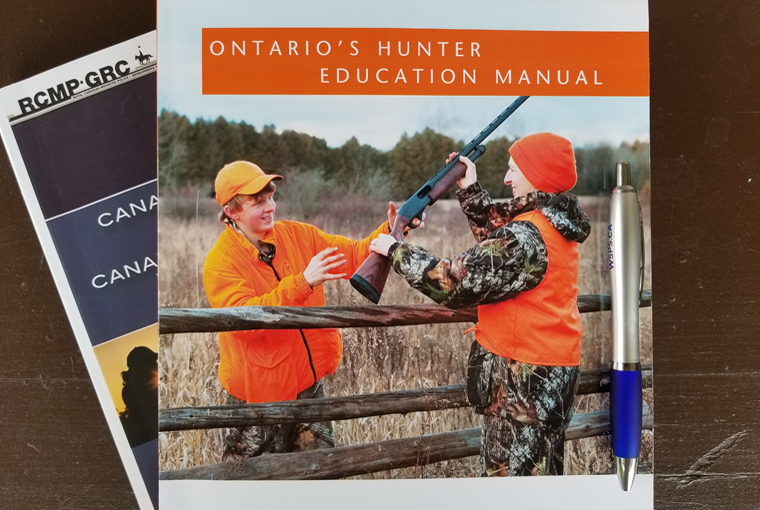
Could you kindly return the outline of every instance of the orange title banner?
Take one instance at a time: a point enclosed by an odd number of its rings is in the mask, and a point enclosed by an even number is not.
[[[202,32],[202,94],[347,95],[541,95],[564,96],[649,96],[648,32],[585,32],[349,28],[205,28]]]

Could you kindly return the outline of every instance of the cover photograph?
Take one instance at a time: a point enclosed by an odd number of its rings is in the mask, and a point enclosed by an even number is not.
[[[371,508],[413,504],[457,506],[485,497],[532,505],[544,493],[625,508],[652,508],[654,464],[651,319],[648,22],[646,2],[482,2],[463,9],[461,3],[420,1],[362,5],[337,1],[258,3],[227,1],[217,3],[160,1],[158,16],[159,307],[159,474],[161,508],[197,508],[221,502],[351,507],[359,497]],[[636,425],[635,451],[619,445],[618,427]],[[640,394],[611,402],[611,380]]]
[[[157,453],[158,344],[157,303],[157,184],[155,163],[156,61],[156,33],[152,32],[90,55],[0,90],[0,132],[37,234],[98,397],[141,509],[156,508],[158,500]]]

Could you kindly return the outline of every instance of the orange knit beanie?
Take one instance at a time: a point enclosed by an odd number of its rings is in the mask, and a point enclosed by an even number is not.
[[[551,193],[568,192],[576,184],[577,178],[574,150],[570,141],[560,136],[546,132],[542,132],[525,136],[513,144],[509,150],[510,155],[525,177],[539,190]]]

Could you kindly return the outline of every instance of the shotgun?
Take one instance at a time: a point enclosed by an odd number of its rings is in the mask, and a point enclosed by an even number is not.
[[[412,221],[416,218],[421,220],[425,208],[433,204],[447,192],[449,188],[465,175],[466,167],[456,156],[442,168],[399,208],[390,236],[403,243],[404,232],[407,226],[414,227]],[[352,286],[366,298],[377,304],[383,291],[391,266],[390,259],[372,252],[350,279]],[[482,142],[526,101],[529,96],[520,96],[459,152],[459,155],[463,155],[474,161],[486,151]]]

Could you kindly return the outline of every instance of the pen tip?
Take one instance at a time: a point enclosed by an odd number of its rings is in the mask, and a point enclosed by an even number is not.
[[[618,477],[622,490],[627,491],[631,489],[637,471],[638,463],[638,458],[626,458],[616,457],[617,465],[617,471]]]

